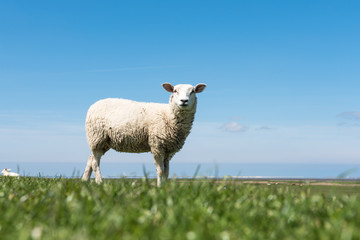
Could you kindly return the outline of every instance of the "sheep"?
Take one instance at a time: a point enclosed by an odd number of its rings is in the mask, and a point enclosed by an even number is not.
[[[181,84],[174,86],[169,83],[161,84],[165,90],[172,93],[168,104],[144,102],[138,102],[125,99],[111,98],[100,100],[93,104],[89,109],[86,118],[86,133],[89,146],[92,153],[89,158],[82,179],[84,181],[88,181],[93,170],[95,177],[95,183],[101,183],[102,179],[100,169],[100,159],[109,149],[113,149],[119,152],[140,153],[147,152],[152,152],[157,173],[157,186],[161,185],[162,181],[167,179],[169,174],[169,160],[183,147],[186,138],[189,134],[193,123],[196,110],[197,102],[196,94],[201,92],[206,88],[206,84],[201,83],[196,85],[195,87],[189,84]]]
[[[6,168],[2,170],[2,172],[3,176],[7,176],[18,177],[20,176],[20,174],[13,172],[9,172],[12,170],[10,169],[6,169]]]

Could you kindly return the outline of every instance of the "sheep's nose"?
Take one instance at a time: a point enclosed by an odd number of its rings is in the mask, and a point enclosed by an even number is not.
[[[181,99],[180,101],[185,104],[186,103],[188,103],[188,99]]]

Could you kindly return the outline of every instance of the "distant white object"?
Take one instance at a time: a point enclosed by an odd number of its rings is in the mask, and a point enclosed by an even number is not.
[[[13,172],[9,172],[12,170],[10,169],[6,169],[6,168],[3,170],[2,171],[3,176],[8,176],[19,177],[20,175],[20,174]]]

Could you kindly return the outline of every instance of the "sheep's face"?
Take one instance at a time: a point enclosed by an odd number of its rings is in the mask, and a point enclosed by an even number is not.
[[[170,98],[170,104],[172,104],[176,106],[182,110],[192,110],[194,107],[196,103],[196,93],[200,93],[201,92],[206,88],[206,84],[197,84],[195,87],[191,85],[187,84],[181,84],[174,86],[169,83],[164,83],[163,86],[165,90],[172,93],[172,94]]]

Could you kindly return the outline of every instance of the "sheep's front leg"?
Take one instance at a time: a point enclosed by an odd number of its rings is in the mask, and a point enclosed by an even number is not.
[[[160,187],[163,180],[165,176],[164,174],[165,172],[164,161],[164,157],[160,155],[161,156],[154,156],[154,162],[156,167],[157,173],[157,186]]]
[[[168,179],[169,173],[169,162],[174,155],[175,154],[170,154],[166,156],[165,155],[164,162],[164,173],[165,179]]]

